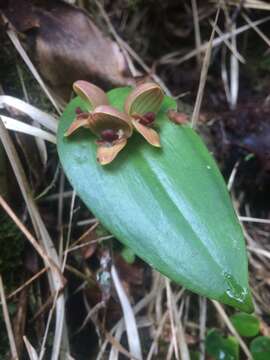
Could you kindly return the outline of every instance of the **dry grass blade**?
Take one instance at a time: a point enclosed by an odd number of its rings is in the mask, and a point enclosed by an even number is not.
[[[42,164],[45,167],[47,163],[48,159],[48,155],[46,146],[45,139],[43,139],[39,137],[35,137],[35,141],[37,148],[38,149]],[[40,125],[38,123],[34,122],[36,128],[40,128]],[[56,137],[55,140],[56,142]]]
[[[46,344],[49,331],[49,329],[52,319],[56,304],[57,299],[59,295],[59,291],[57,291],[54,297],[52,305],[50,309],[49,315],[47,321],[45,332],[42,342],[40,351],[39,356],[39,360],[41,360],[44,358],[46,349]]]
[[[176,304],[174,304],[175,314],[177,329],[178,340],[180,349],[181,359],[182,360],[190,360],[190,356],[188,347],[185,336],[185,332],[179,315],[176,312]]]
[[[123,354],[124,355],[128,358],[132,360],[137,360],[139,359],[135,357],[126,350],[112,335],[108,332],[106,333],[106,337],[110,343],[111,343],[113,347],[117,349],[117,351]],[[112,359],[109,360],[116,360],[116,358]]]
[[[250,251],[255,253],[256,254],[261,255],[269,259],[270,259],[270,252],[264,249],[254,247],[250,246],[247,246],[247,249]]]
[[[194,27],[195,39],[196,48],[197,50],[199,49],[201,45],[201,41],[200,26],[198,12],[197,0],[191,0],[192,10]],[[197,62],[199,66],[201,63],[201,55],[199,51],[198,50],[197,57]]]
[[[60,272],[60,270],[50,257],[47,254],[37,241],[31,234],[28,230],[15,214],[0,194],[0,205],[4,210],[10,217],[19,228],[26,237],[37,252],[44,261],[44,262],[52,271],[56,271],[57,272],[62,276]]]
[[[220,11],[220,7],[219,7],[216,14],[214,25],[208,45],[204,59],[201,72],[199,87],[193,112],[191,120],[191,124],[193,128],[195,128],[199,117],[202,101],[205,86],[207,78],[208,70],[210,62],[211,57],[212,45],[214,37],[215,32],[215,28],[217,23]]]
[[[169,314],[169,313],[167,310],[163,315],[156,331],[154,339],[151,345],[150,349],[148,353],[147,358],[146,360],[151,360],[154,355],[155,350],[158,343],[159,337],[160,337],[164,326],[166,321]]]
[[[231,45],[230,41],[225,38],[224,37],[224,42],[228,48],[233,54],[241,63],[245,64],[246,62],[242,55],[238,52],[238,50]],[[218,26],[216,24],[216,26],[215,30],[220,37],[224,36],[224,34]],[[214,25],[214,24],[211,20],[210,23],[213,27]],[[214,44],[214,41],[213,42]]]
[[[75,358],[68,354],[66,359],[64,360],[77,360]]]
[[[154,81],[160,85],[168,96],[172,96],[170,91],[162,80],[158,75],[152,73],[152,71],[136,52],[118,35],[114,29],[108,16],[102,5],[99,1],[95,1],[95,2],[99,9],[103,17],[107,24],[109,29],[122,49],[126,50],[127,52],[142,68]],[[130,66],[130,61],[129,64]]]
[[[253,28],[256,33],[264,40],[266,44],[270,47],[270,41],[269,37],[266,36],[254,23],[254,21],[251,21],[249,17],[245,14],[243,13],[241,14],[244,19],[248,24],[249,26],[250,24],[251,28]]]
[[[159,63],[164,64],[170,64],[179,65],[191,59],[196,56],[198,51],[201,53],[206,51],[209,45],[209,42],[208,42],[204,44],[197,50],[197,49],[191,51],[187,54],[180,58],[177,57],[183,53],[178,51],[164,56],[160,59]],[[243,25],[235,30],[235,31],[228,33],[225,34],[213,40],[212,47],[213,48],[218,46],[224,42],[232,37],[232,35],[238,35],[250,29],[252,26],[248,25]],[[270,20],[270,16],[268,16],[253,22],[253,26],[256,26],[260,25]]]
[[[14,46],[33,75],[52,104],[56,110],[59,114],[61,113],[57,103],[56,102],[37,71],[27,54],[20,42],[20,41],[16,33],[13,29],[11,25],[10,23],[7,32],[7,34],[11,41]],[[4,18],[5,22],[8,23],[8,21]]]
[[[94,318],[97,313],[98,313],[100,309],[104,308],[104,304],[103,302],[99,302],[93,307],[89,310],[83,322],[76,331],[75,334],[79,334],[85,327],[89,322],[91,319],[94,323]],[[71,269],[69,266],[65,267],[69,270]],[[75,273],[76,273],[76,270],[72,272]]]
[[[134,314],[136,314],[149,304],[150,306],[154,304],[153,300],[155,299],[158,289],[159,291],[159,287],[160,281],[159,283],[160,276],[158,273],[154,273],[159,277],[154,280],[153,285],[149,294],[148,294],[140,301],[134,306],[133,311],[134,309]],[[120,341],[122,334],[125,329],[123,320],[120,320],[116,325],[111,331],[111,333],[115,333],[115,338],[119,340]],[[114,360],[118,359],[118,350],[112,347],[110,353],[110,355],[109,360]],[[100,360],[102,355],[103,350],[102,350],[99,355],[98,360]],[[104,346],[106,345],[105,343]]]
[[[62,274],[60,270],[50,257],[49,259],[47,254],[21,222],[10,208],[1,196],[0,197],[0,205],[12,219],[24,234],[26,237],[42,258],[45,264],[47,264],[50,269],[53,273],[58,273],[60,278],[62,278]],[[49,330],[49,326],[52,316],[53,312],[55,308],[55,303],[58,297],[60,289],[56,292],[56,293],[53,304],[53,307],[51,308],[47,323],[45,336],[43,341],[39,358],[41,360],[43,357],[45,353],[45,340],[47,339],[47,335]]]
[[[48,156],[46,145],[44,140],[36,137],[35,140],[35,142],[37,146],[41,160],[43,166],[45,166],[47,164]],[[16,67],[20,81],[25,100],[28,102],[29,102],[29,98],[24,79],[21,67],[17,64],[16,63]],[[40,128],[40,124],[35,121],[34,121],[33,125],[36,127]]]
[[[56,144],[56,136],[37,127],[30,125],[18,120],[2,115],[0,115],[4,124],[6,128],[13,131],[20,132],[26,134],[45,140],[54,144]]]
[[[229,192],[231,191],[237,174],[240,163],[240,161],[237,161],[234,165],[233,169],[232,170],[227,183],[227,187]]]
[[[33,347],[29,341],[26,336],[23,336],[23,339],[29,356],[30,360],[38,360],[38,355],[36,351]]]
[[[261,10],[270,10],[270,5],[268,2],[259,0],[245,0],[243,3],[243,7],[246,8]],[[239,0],[229,0],[228,3],[230,5],[239,6]]]
[[[37,238],[41,240],[44,250],[57,266],[60,267],[60,262],[56,250],[34,201],[29,184],[13,143],[0,118],[0,137],[14,172],[24,199],[27,205],[27,209],[29,213]],[[63,330],[65,326],[65,303],[63,294],[60,294],[57,300],[56,307],[56,315],[54,339],[52,355],[51,360],[59,360],[60,348],[62,340]],[[54,295],[58,290],[63,288],[63,280],[58,271],[50,271],[48,274],[51,292]],[[68,344],[67,339],[64,339],[65,344]],[[68,348],[64,350],[68,352]]]
[[[100,237],[96,239],[91,240],[83,243],[83,244],[76,245],[69,248],[65,250],[64,255],[68,254],[68,253],[82,248],[96,243],[100,243],[106,240],[109,240],[114,238],[114,236],[112,235],[108,235],[106,236]]]
[[[174,312],[173,305],[172,294],[171,290],[170,283],[169,279],[166,278],[165,282],[166,282],[167,303],[167,304],[169,312],[171,327],[172,335],[172,339],[174,350],[175,358],[178,360],[180,360],[179,353],[177,337],[177,332],[174,319]]]
[[[207,310],[207,301],[205,297],[199,297],[200,316],[200,322],[199,320],[200,330],[200,335],[199,333],[200,339],[200,360],[204,360],[205,358],[205,336],[206,328]]]
[[[131,306],[127,296],[123,288],[116,270],[114,266],[112,266],[111,273],[113,282],[120,301],[123,312],[125,322],[129,347],[131,354],[138,359],[142,359],[142,354],[140,341],[134,313]]]
[[[226,96],[228,104],[231,106],[232,101],[231,100],[231,94],[229,81],[227,68],[226,65],[226,53],[227,55],[226,49],[223,48],[222,51],[221,70],[221,76],[223,83]]]
[[[95,2],[109,29],[112,35],[115,39],[121,49],[122,50],[128,65],[130,71],[133,77],[139,76],[140,74],[135,67],[127,51],[123,45],[123,42],[119,35],[117,33],[106,12],[104,8],[99,1],[95,1]]]
[[[212,301],[212,302],[222,319],[225,323],[228,328],[235,337],[239,343],[242,349],[247,357],[247,359],[252,359],[252,356],[247,346],[238,333],[231,322],[229,318],[225,312],[223,308],[217,301],[213,300]]]
[[[39,277],[49,269],[48,267],[44,267],[43,269],[38,272],[38,273],[33,276],[22,285],[7,296],[7,299],[10,299],[16,295],[20,292],[26,287],[28,286]]]
[[[259,223],[266,224],[270,224],[270,220],[268,219],[264,219],[251,217],[239,216],[239,220],[243,222],[250,222]]]
[[[108,360],[118,360],[119,356],[119,349],[118,351],[117,347],[112,346],[110,351],[109,358]],[[123,332],[123,328],[122,326],[118,326],[115,332],[115,336],[114,338],[120,343]]]
[[[41,110],[31,105],[24,101],[14,97],[6,95],[1,95],[0,98],[0,108],[5,107],[10,107],[14,108],[27,115],[40,124],[55,133],[57,132],[58,123],[56,119],[52,116]]]
[[[182,306],[180,304],[179,310],[177,309],[177,305],[176,305],[180,295],[181,298],[182,292],[185,290],[181,289],[178,293],[179,294],[174,294],[171,290],[171,300],[173,313],[175,321],[176,330],[177,340],[179,344],[179,348],[180,352],[181,360],[190,360],[190,356],[188,347],[185,336],[185,332],[182,324],[181,317],[182,310]]]
[[[151,292],[139,301],[133,308],[134,313],[135,315],[143,309],[155,298],[156,294],[156,288],[153,288]],[[103,359],[103,355],[105,351],[108,344],[108,340],[105,340],[101,347],[98,355],[96,360],[101,360]],[[117,322],[115,326],[111,329],[110,333],[113,334],[117,329],[117,328],[121,326],[123,329],[124,332],[125,322],[123,318]]]
[[[26,84],[25,84],[23,72],[21,67],[17,62],[16,64],[16,68],[20,82],[22,88],[24,99],[28,102],[29,102],[29,98],[28,93],[26,88]]]
[[[230,57],[230,95],[231,101],[230,106],[231,104],[231,109],[235,109],[237,104],[238,95],[239,87],[239,65],[238,60],[234,54],[232,53]],[[237,53],[237,48],[236,35],[233,35],[231,39],[232,46],[235,50]],[[236,28],[235,24],[234,23],[232,27],[232,33]]]
[[[62,260],[62,262],[61,267],[63,273],[64,271],[67,260],[68,253],[67,249],[68,250],[71,239],[72,223],[74,208],[75,204],[76,194],[75,190],[73,190],[72,199],[71,197],[70,213],[69,220],[67,237],[66,241],[65,250],[63,254],[61,251],[59,253]]]
[[[53,176],[53,178],[45,189],[35,197],[35,199],[36,201],[42,198],[53,188],[54,188],[59,176],[60,172],[60,166],[58,165],[55,172]]]
[[[1,273],[0,275],[0,296],[2,305],[4,321],[5,321],[5,325],[7,330],[8,338],[10,346],[11,356],[12,356],[12,360],[19,360],[18,355],[16,347],[15,340],[9,315],[8,309],[6,301],[5,293],[3,283]]]

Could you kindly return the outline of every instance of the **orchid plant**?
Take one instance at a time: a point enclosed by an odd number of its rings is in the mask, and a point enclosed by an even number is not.
[[[248,312],[254,311],[248,281],[248,267],[245,244],[241,227],[235,213],[224,181],[214,160],[198,134],[188,125],[188,115],[178,110],[176,101],[171,97],[164,95],[159,85],[152,82],[139,85],[132,89],[128,87],[113,89],[107,93],[93,84],[81,80],[74,83],[74,90],[77,95],[68,105],[60,120],[57,138],[58,153],[64,170],[72,186],[94,216],[121,242],[158,271],[192,291]],[[89,129],[94,136],[90,136],[88,132],[81,128]],[[135,133],[141,134],[145,141]],[[162,146],[162,150],[156,149]]]

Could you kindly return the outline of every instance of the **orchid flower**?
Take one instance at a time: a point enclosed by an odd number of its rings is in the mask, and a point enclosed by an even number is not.
[[[89,129],[92,133],[98,137],[97,143],[97,159],[102,166],[111,163],[127,143],[127,139],[132,136],[134,127],[152,146],[160,147],[160,141],[158,133],[152,128],[156,115],[160,108],[163,98],[163,94],[161,89],[156,83],[146,83],[138,86],[130,93],[125,102],[124,108],[124,112],[119,111],[110,105],[107,96],[103,90],[96,86],[88,82],[80,80],[74,83],[73,88],[76,94],[80,96],[88,105],[90,110],[88,112],[84,112],[78,109],[76,118],[66,132],[64,136],[69,136],[81,127]]]
[[[145,83],[138,86],[130,93],[125,102],[124,108],[126,113],[130,116],[132,124],[137,131],[153,146],[160,147],[160,139],[159,135],[152,127],[155,120],[156,115],[160,109],[162,101],[164,96],[162,91],[160,87],[155,83]]]

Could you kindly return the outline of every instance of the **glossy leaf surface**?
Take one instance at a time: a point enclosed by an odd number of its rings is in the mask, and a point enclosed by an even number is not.
[[[226,338],[221,335],[217,330],[213,329],[212,328],[207,335],[206,340],[206,352],[214,358],[212,359],[219,360],[238,360],[239,358],[239,345],[237,341],[234,337],[228,337]]]
[[[169,121],[166,115],[167,109],[176,109],[176,102],[166,96],[156,119],[155,126],[160,135],[162,148],[153,148],[136,132],[128,141],[127,145],[110,165],[102,166],[97,163],[95,137],[86,129],[80,129],[70,138],[63,137],[65,132],[75,117],[75,109],[79,106],[85,110],[85,104],[77,97],[67,107],[60,121],[58,136],[58,150],[61,162],[66,174],[77,193],[91,211],[115,237],[130,248],[150,265],[176,282],[195,292],[231,305],[248,312],[253,309],[248,286],[247,257],[241,228],[235,214],[223,179],[214,161],[199,136],[188,126],[176,125]],[[120,88],[108,92],[110,104],[123,111],[124,102],[131,89]]]
[[[257,335],[259,333],[260,325],[258,318],[256,316],[244,313],[238,313],[231,316],[230,319],[240,336],[249,337],[253,337]]]
[[[250,345],[250,349],[254,360],[269,360],[270,358],[270,337],[263,336],[259,336],[252,341]]]

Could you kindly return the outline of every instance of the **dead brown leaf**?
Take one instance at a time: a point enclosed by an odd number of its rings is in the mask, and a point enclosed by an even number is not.
[[[62,100],[67,101],[70,97],[73,82],[81,79],[90,81],[105,89],[115,86],[125,85],[135,83],[131,77],[124,57],[117,43],[106,37],[92,21],[86,12],[79,8],[60,1],[35,2],[28,0],[9,0],[8,5],[2,6],[2,11],[15,28],[24,34],[24,43],[32,60],[36,65],[38,70],[56,95]]]

